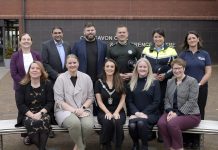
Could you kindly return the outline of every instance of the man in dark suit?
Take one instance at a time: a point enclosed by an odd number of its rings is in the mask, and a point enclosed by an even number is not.
[[[71,53],[76,55],[78,57],[79,61],[79,71],[86,73],[90,76],[93,82],[93,86],[98,77],[102,72],[102,71],[104,64],[107,51],[107,45],[101,41],[97,39],[96,38],[96,30],[94,24],[90,23],[86,23],[88,24],[85,24],[83,34],[84,32],[84,38],[75,43],[74,47],[72,48]],[[95,104],[94,107],[94,115],[96,115],[97,114]]]
[[[53,27],[51,35],[52,35],[52,39],[45,42],[42,45],[41,55],[43,64],[49,76],[49,79],[54,83],[58,76],[60,74],[66,71],[65,61],[68,54],[70,54],[70,45],[67,43],[63,41],[63,29],[60,27]],[[57,124],[55,120],[54,116],[51,116],[51,123],[53,124]],[[54,133],[52,132],[50,132],[49,137],[52,138],[54,137]]]
[[[45,68],[48,73],[49,77],[50,80],[54,82],[60,73],[62,73],[66,71],[65,60],[66,60],[66,56],[70,54],[70,45],[66,42],[63,41],[63,29],[60,27],[54,27],[52,30],[52,39],[47,41],[42,44],[42,52],[41,50],[42,61]]]

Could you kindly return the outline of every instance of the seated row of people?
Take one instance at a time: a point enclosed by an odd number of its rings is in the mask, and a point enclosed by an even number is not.
[[[168,81],[165,100],[165,112],[159,120],[160,114],[158,110],[160,102],[160,86],[158,81],[154,78],[151,66],[147,59],[141,57],[137,62],[131,79],[127,89],[124,86],[123,80],[121,79],[116,62],[111,59],[107,59],[104,65],[102,77],[96,81],[95,88],[95,94],[100,110],[97,117],[99,122],[102,126],[102,131],[100,137],[100,142],[106,150],[112,149],[111,141],[114,141],[116,150],[122,149],[122,143],[124,139],[124,135],[122,127],[126,120],[126,114],[124,110],[125,100],[130,109],[129,126],[129,133],[133,141],[133,150],[139,150],[137,149],[148,150],[148,132],[152,130],[153,126],[157,124],[161,134],[164,138],[164,144],[166,148],[172,150],[183,149],[182,135],[181,131],[197,126],[200,121],[200,113],[197,101],[199,85],[195,79],[184,74],[185,68],[185,61],[179,58],[172,61],[171,65],[173,71],[174,77]],[[77,57],[71,54],[67,58],[66,63],[67,71],[58,77],[54,85],[54,93],[55,105],[53,102],[53,95],[52,84],[47,78],[47,74],[41,62],[35,61],[30,64],[29,70],[24,79],[20,82],[21,86],[16,93],[16,101],[19,112],[17,125],[23,125],[27,128],[28,134],[34,144],[41,150],[45,150],[49,131],[51,130],[50,125],[50,110],[54,104],[55,116],[56,120],[59,126],[67,128],[70,136],[75,144],[74,150],[84,150],[86,147],[87,140],[93,131],[93,125],[92,104],[94,100],[93,84],[91,78],[86,74],[78,71],[79,61]]]

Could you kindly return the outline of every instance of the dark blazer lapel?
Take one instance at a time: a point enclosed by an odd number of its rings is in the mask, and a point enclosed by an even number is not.
[[[98,63],[99,63],[101,56],[101,50],[102,46],[98,40],[96,38],[97,42],[97,46],[98,56]]]
[[[22,50],[19,50],[18,55],[19,53],[18,62],[19,60],[18,67],[23,74],[25,75],[26,74],[24,66],[23,57],[23,55]]]
[[[86,45],[86,41],[84,39],[82,42],[82,49],[85,59],[86,60],[84,60],[87,65],[87,56]]]
[[[66,69],[66,59],[69,54],[68,46],[67,46],[65,42],[63,42],[63,45],[65,53],[65,58],[64,69]]]
[[[51,53],[55,53],[55,56],[57,56],[59,63],[59,64],[62,64],[60,56],[57,48],[54,41],[52,39],[50,43],[51,49]],[[55,59],[55,58],[54,57],[54,59]],[[62,66],[63,65],[61,65],[61,66]]]
[[[36,60],[37,60],[36,54],[31,51],[31,56],[32,54],[33,61]]]
[[[85,68],[84,69],[86,72],[87,70],[87,56],[86,43],[85,39],[82,40],[81,49],[82,53],[84,56],[85,60],[80,60],[83,61],[85,62],[83,63]]]
[[[66,59],[67,55],[70,55],[68,54],[69,52],[68,48],[65,42],[63,42],[63,45],[65,53],[65,57]]]

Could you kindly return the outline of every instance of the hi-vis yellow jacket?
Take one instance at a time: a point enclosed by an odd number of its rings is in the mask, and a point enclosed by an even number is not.
[[[158,53],[153,44],[151,47],[145,47],[142,53],[142,57],[144,57],[148,59],[151,64],[153,72],[154,73],[165,73],[165,78],[168,78],[172,76],[172,73],[170,65],[171,61],[177,57],[177,53],[175,49],[167,46],[165,43],[163,47]]]

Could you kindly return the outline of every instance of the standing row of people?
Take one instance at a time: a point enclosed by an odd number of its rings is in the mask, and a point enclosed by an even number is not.
[[[111,143],[114,139],[116,149],[121,149],[122,142],[124,138],[122,127],[126,119],[124,108],[126,100],[127,113],[130,117],[129,124],[129,132],[134,144],[132,149],[148,149],[147,141],[149,132],[157,122],[166,147],[172,149],[183,149],[183,144],[180,131],[195,126],[199,123],[199,113],[196,109],[195,113],[186,108],[191,101],[195,107],[197,95],[200,108],[201,116],[204,116],[204,110],[206,103],[208,87],[207,82],[211,74],[211,61],[208,53],[200,48],[202,47],[199,35],[195,32],[189,32],[186,37],[184,44],[185,50],[179,56],[187,62],[187,67],[183,61],[184,60],[176,59],[177,55],[175,49],[168,47],[165,43],[165,34],[163,30],[157,29],[152,33],[153,39],[153,45],[147,47],[141,52],[135,45],[128,41],[128,30],[126,26],[118,26],[116,33],[118,41],[107,50],[107,45],[95,38],[96,30],[93,24],[87,23],[84,28],[84,38],[77,42],[71,50],[69,45],[63,41],[63,29],[55,26],[52,30],[52,39],[43,43],[41,55],[43,64],[49,76],[47,76],[41,63],[35,60],[41,60],[38,54],[31,50],[32,40],[29,34],[22,35],[20,41],[20,50],[13,55],[11,63],[11,74],[15,84],[15,95],[19,113],[23,117],[19,118],[19,125],[24,125],[28,130],[28,134],[34,144],[38,146],[40,150],[44,150],[46,143],[40,144],[40,132],[47,133],[44,138],[46,142],[50,129],[49,125],[45,126],[49,120],[57,121],[58,125],[68,128],[71,137],[75,144],[74,150],[81,150],[85,149],[87,136],[91,134],[93,122],[92,117],[92,103],[96,100],[98,107],[95,104],[94,115],[98,115],[98,120],[102,127],[102,131],[100,137],[100,141],[104,149],[111,149]],[[177,131],[179,136],[176,139],[168,136],[175,136],[165,132],[163,121],[170,122],[176,118],[184,117],[191,114],[196,115],[196,120],[188,126],[179,126]],[[194,77],[197,81],[203,94],[198,94],[198,88],[193,93],[193,99],[181,96],[178,91],[184,89],[179,87],[181,82],[188,86],[185,82],[195,83],[195,81],[189,80],[189,76]],[[174,75],[175,77],[171,79],[181,81],[174,86],[170,85],[176,81],[168,80]],[[36,127],[28,126],[33,121],[40,130],[31,130]],[[184,91],[183,94],[189,95],[191,91]],[[164,114],[163,119],[158,121],[161,114]],[[164,92],[169,88],[173,88],[169,92]],[[29,138],[25,138],[25,142],[29,142]],[[175,124],[180,124],[180,121],[175,121]],[[142,145],[138,142],[141,138]],[[52,88],[54,84],[54,96]],[[55,106],[53,110],[50,104]],[[95,97],[93,94],[93,88],[95,92]],[[177,68],[183,68],[181,71]],[[51,80],[47,82],[47,78]]]

